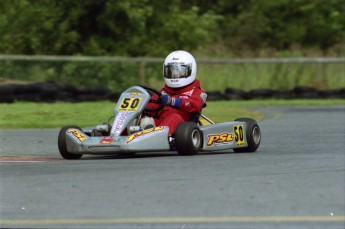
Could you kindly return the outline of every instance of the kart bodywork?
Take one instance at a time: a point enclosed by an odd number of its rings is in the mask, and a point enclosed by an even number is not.
[[[139,123],[143,113],[152,112],[152,110],[147,110],[146,106],[150,101],[151,96],[149,92],[160,94],[160,92],[148,87],[142,86],[132,86],[122,93],[114,109],[114,119],[112,124],[108,123],[82,129],[76,126],[66,126],[61,129],[58,138],[58,145],[60,153],[64,159],[78,159],[84,154],[114,154],[177,150],[180,155],[192,155],[196,154],[200,151],[215,151],[232,149],[236,152],[255,152],[259,146],[261,138],[260,128],[255,120],[248,118],[240,118],[230,122],[219,123],[215,123],[211,120],[202,114],[196,114],[197,118],[192,121],[181,123],[172,137],[168,136],[169,126],[161,126],[145,129],[140,129]],[[199,119],[199,115],[206,121],[208,125],[204,125]],[[156,110],[163,109],[161,104]],[[134,119],[137,123],[132,127]]]

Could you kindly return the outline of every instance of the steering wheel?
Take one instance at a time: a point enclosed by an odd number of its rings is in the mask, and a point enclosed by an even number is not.
[[[162,110],[164,107],[165,106],[158,101],[160,100],[152,100],[150,99],[149,103],[153,103],[161,105],[156,108],[146,108],[145,107],[144,112],[156,112]],[[150,94],[157,94],[159,98],[162,94],[161,92],[153,88],[146,86],[142,85],[138,85],[143,88]]]

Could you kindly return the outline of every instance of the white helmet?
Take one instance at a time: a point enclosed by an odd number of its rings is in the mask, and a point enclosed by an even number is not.
[[[189,52],[178,50],[180,51],[175,51],[169,54],[166,58],[163,65],[163,73],[165,80],[167,86],[174,88],[178,88],[183,87],[190,84],[195,80],[196,76],[197,67],[196,62],[193,56]]]

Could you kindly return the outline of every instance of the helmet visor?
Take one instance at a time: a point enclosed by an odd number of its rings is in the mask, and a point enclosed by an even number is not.
[[[165,65],[164,66],[164,77],[170,79],[188,78],[191,74],[192,66],[192,64],[187,64],[173,63],[169,63]]]

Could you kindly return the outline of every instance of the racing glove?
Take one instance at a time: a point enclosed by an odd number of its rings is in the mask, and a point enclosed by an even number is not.
[[[181,99],[179,98],[174,98],[168,95],[165,95],[165,94],[161,96],[160,99],[162,105],[169,105],[173,107],[178,109],[179,108],[181,107],[182,103]]]

